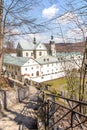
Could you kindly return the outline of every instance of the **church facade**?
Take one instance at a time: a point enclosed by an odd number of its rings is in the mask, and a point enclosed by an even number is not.
[[[17,48],[17,56],[20,57],[31,57],[35,59],[40,58],[40,57],[49,55],[57,57],[56,56],[56,52],[55,43],[53,39],[53,36],[51,36],[51,39],[49,45],[50,43],[50,46],[49,51],[46,47],[45,44],[38,43],[36,42],[36,38],[34,38],[33,43],[28,42],[24,43],[26,42],[22,43],[24,42],[21,43],[18,43]]]

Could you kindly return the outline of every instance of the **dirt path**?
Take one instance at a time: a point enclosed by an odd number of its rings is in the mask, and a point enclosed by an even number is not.
[[[33,104],[32,102],[34,98],[35,101],[35,95],[37,92],[37,90],[32,86],[30,86],[30,98],[26,100],[25,100],[21,103],[16,104],[12,107],[8,109],[7,110],[2,112],[0,116],[0,130],[17,130],[21,129],[19,127],[22,122],[22,124],[24,123],[29,130],[28,126],[32,127],[28,124],[32,124],[31,123],[33,120],[35,123],[36,119],[36,112],[35,114],[34,109],[36,109],[35,103]],[[32,106],[33,108],[30,107]]]

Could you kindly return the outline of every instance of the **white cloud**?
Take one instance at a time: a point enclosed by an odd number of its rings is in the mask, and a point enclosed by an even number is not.
[[[36,42],[39,43],[44,43],[49,41],[47,40],[51,40],[47,38],[49,37],[44,34],[38,34],[40,33],[37,34],[33,35],[35,34],[30,34],[23,36],[25,37],[20,38],[19,42],[22,42],[20,41],[25,42],[33,42],[34,36],[36,38]]]
[[[39,43],[49,43],[51,38],[52,37],[47,36],[49,35],[43,34],[38,34],[40,33],[34,35],[36,36],[33,35],[35,34],[29,34],[21,38],[20,39],[18,42],[26,42],[24,43],[29,42],[33,42],[33,40],[34,36],[36,38],[36,42]],[[62,43],[66,42],[64,43],[68,42],[68,39],[64,37],[65,38],[59,37],[55,37],[54,35],[54,39],[55,43]],[[69,36],[70,36],[70,35],[69,34]]]
[[[67,41],[69,40],[65,37],[61,38],[63,37],[55,37],[54,39],[55,43],[67,43],[71,41]]]
[[[47,34],[43,34],[37,33],[39,34],[35,34],[36,41],[39,42],[43,43],[48,40],[48,36],[45,35]],[[30,36],[33,42],[34,35],[32,33]]]
[[[17,35],[21,34],[20,30],[16,29],[11,30],[7,29],[5,31],[6,35]]]
[[[55,37],[54,39],[55,43],[63,43],[65,39]]]
[[[66,13],[57,19],[57,22],[61,24],[67,24],[73,21],[73,22],[77,22],[77,15],[76,15],[71,12],[67,12],[69,13]]]
[[[59,9],[57,8],[55,4],[51,6],[52,7],[46,8],[42,11],[42,16],[49,19],[55,16]]]
[[[67,38],[71,38],[71,40],[78,41],[84,40],[85,37],[86,36],[87,28],[83,28],[83,32],[80,30],[82,29],[76,28],[68,31],[67,30],[66,36]],[[85,36],[84,35],[85,33]]]

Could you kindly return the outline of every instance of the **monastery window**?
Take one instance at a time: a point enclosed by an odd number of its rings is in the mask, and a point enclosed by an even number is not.
[[[33,53],[31,53],[31,56],[33,56]]]
[[[49,61],[49,58],[46,60]]]
[[[43,55],[42,54],[42,52],[39,52],[39,56]]]
[[[26,52],[26,56],[28,56],[28,52]]]
[[[43,79],[45,77],[42,76],[41,78]]]
[[[32,77],[34,75],[32,72]]]
[[[27,71],[27,68],[24,69]]]
[[[47,64],[47,67],[49,67],[49,64]]]
[[[39,76],[39,71],[37,71],[36,74],[36,76]]]
[[[33,69],[33,68],[34,67],[30,68]]]
[[[43,60],[46,61],[46,59]]]

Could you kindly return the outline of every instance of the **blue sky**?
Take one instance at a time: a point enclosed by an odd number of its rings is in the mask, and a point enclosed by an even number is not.
[[[30,12],[29,16],[30,16],[37,19],[37,23],[41,23],[39,24],[46,22],[48,28],[49,28],[48,30],[46,29],[40,33],[35,34],[35,36],[38,42],[48,42],[50,40],[50,36],[53,35],[56,43],[65,42],[72,42],[79,41],[83,40],[83,33],[82,33],[80,28],[77,27],[80,26],[84,32],[84,33],[86,36],[87,28],[85,25],[82,25],[85,20],[86,17],[81,16],[80,18],[78,15],[78,10],[75,10],[75,12],[72,12],[73,8],[75,9],[79,8],[83,5],[87,4],[87,2],[84,2],[84,0],[52,0],[42,0],[40,4],[39,2],[39,5],[33,7],[31,11]],[[30,35],[23,36],[23,38],[22,40],[20,39],[22,41],[26,39],[30,39],[32,40],[34,36],[34,34],[28,34]],[[16,27],[14,30],[14,31],[18,31]],[[6,1],[9,5],[9,1],[11,0]]]

